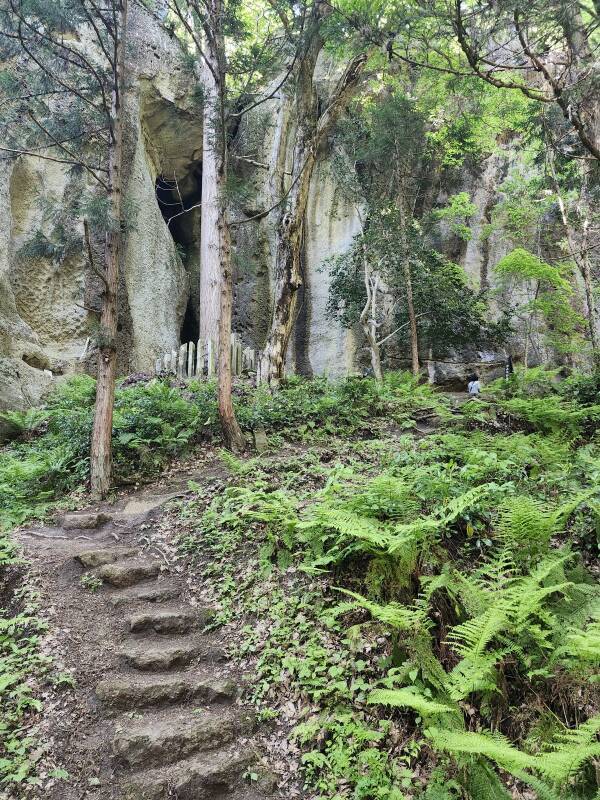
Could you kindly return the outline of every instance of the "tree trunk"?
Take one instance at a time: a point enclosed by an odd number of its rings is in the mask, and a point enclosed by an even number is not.
[[[582,231],[581,242],[577,242],[574,230],[570,222],[566,206],[562,196],[561,189],[555,169],[553,152],[550,148],[547,159],[554,188],[557,198],[561,219],[565,233],[569,253],[579,270],[583,281],[586,298],[587,314],[586,316],[594,360],[598,358],[598,346],[596,332],[596,315],[595,300],[593,292],[591,268],[588,253],[588,236],[589,224],[586,211],[581,208],[587,202],[587,207],[590,208],[590,202],[587,196],[587,178],[577,209],[579,217],[582,221]]]
[[[587,312],[587,320],[594,361],[598,361],[599,356],[596,329],[596,316],[595,301],[593,292],[591,268],[589,258],[586,252],[583,252],[581,260],[581,272],[584,284],[586,298]]]
[[[118,28],[116,32],[114,86],[111,100],[110,119],[109,173],[108,180],[109,188],[108,197],[115,228],[106,234],[105,257],[105,291],[100,321],[98,370],[94,419],[91,440],[90,469],[90,481],[92,494],[104,499],[110,489],[112,476],[112,429],[117,359],[116,344],[117,330],[119,269],[122,237],[121,231],[122,213],[122,170],[123,128],[122,123],[124,80],[124,58],[128,5],[128,0],[121,0],[119,11]]]
[[[370,352],[370,359],[374,377],[377,383],[383,383],[383,372],[381,364],[381,360],[379,347],[371,325],[363,325],[363,330],[369,346]]]
[[[286,352],[293,328],[298,291],[302,285],[301,260],[305,216],[311,180],[317,160],[318,152],[337,121],[345,105],[354,94],[367,59],[367,54],[361,54],[352,59],[341,76],[324,112],[318,116],[318,101],[314,80],[315,66],[323,45],[319,30],[320,20],[326,4],[315,4],[311,20],[308,44],[300,59],[296,82],[295,109],[297,127],[288,195],[280,217],[277,233],[273,307],[271,323],[261,361],[261,374],[271,387],[277,386],[284,374]]]
[[[412,280],[410,266],[407,256],[405,257],[403,267],[406,289],[409,323],[412,369],[413,375],[418,376],[420,371],[417,321],[414,307],[412,287]]]
[[[407,300],[407,307],[409,327],[409,334],[411,350],[411,362],[412,372],[414,376],[418,376],[420,372],[417,317],[415,312],[412,285],[412,278],[409,258],[410,258],[409,246],[407,236],[408,216],[406,212],[404,197],[401,192],[397,199],[397,204],[400,215],[400,226],[401,232],[399,245],[400,245]],[[401,187],[403,183],[401,180]]]
[[[220,310],[218,332],[218,401],[221,426],[226,447],[234,451],[243,451],[246,446],[246,441],[235,416],[232,399],[231,333],[233,284],[231,262],[231,254],[230,233],[227,217],[227,212],[223,201],[219,218],[218,230],[219,236],[219,253],[221,265],[220,286]]]
[[[383,374],[381,364],[380,351],[379,344],[377,340],[377,326],[376,322],[377,304],[377,294],[379,283],[378,277],[373,278],[368,259],[366,250],[366,246],[363,241],[362,249],[363,269],[363,274],[366,293],[366,301],[360,316],[360,321],[370,352],[370,356],[373,373],[375,380],[379,383],[383,383]]]
[[[216,101],[210,123],[213,133],[206,141],[209,159],[213,161],[215,166],[216,230],[209,233],[216,242],[216,263],[220,266],[219,283],[218,341],[218,404],[220,421],[225,444],[229,449],[240,451],[245,448],[246,442],[235,416],[232,398],[231,339],[233,284],[231,256],[231,242],[227,203],[228,145],[226,125],[226,83],[227,69],[223,25],[224,11],[220,0],[211,0],[207,19],[205,58],[214,83]]]
[[[217,162],[215,147],[218,136],[215,121],[218,117],[217,111],[218,101],[215,78],[203,59],[201,65],[201,78],[203,90],[203,146],[201,202],[200,278],[199,297],[199,336],[203,339],[217,340],[219,333],[219,321],[221,266],[219,262],[219,208]]]
[[[286,352],[293,328],[298,292],[303,282],[301,270],[301,259],[306,206],[315,159],[313,153],[303,154],[304,171],[297,181],[288,198],[286,212],[282,215],[277,232],[278,236],[275,267],[274,301],[271,324],[262,357],[263,365],[262,373],[271,387],[278,385],[284,374]],[[296,154],[305,148],[296,146]],[[298,163],[295,157],[294,163]]]

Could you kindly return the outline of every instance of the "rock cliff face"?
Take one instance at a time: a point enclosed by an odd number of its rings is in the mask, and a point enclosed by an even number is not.
[[[122,266],[119,333],[120,371],[153,371],[156,359],[198,334],[198,310],[202,122],[195,81],[182,61],[177,45],[143,10],[133,7],[128,58],[131,78],[126,110],[126,186],[128,229]],[[48,208],[66,208],[81,179],[60,165],[26,156],[14,162],[1,162],[1,188],[4,213],[0,218],[0,408],[24,408],[39,402],[57,375],[93,369],[93,332],[99,287],[88,267],[83,245],[66,254],[30,252],[30,240],[37,230],[48,231],[57,221]],[[333,164],[325,152],[312,180],[306,226],[304,261],[305,282],[289,357],[290,367],[306,374],[342,375],[359,368],[356,336],[327,318],[328,275],[321,269],[326,258],[347,248],[358,229],[358,211],[338,197]],[[255,190],[233,210],[234,220],[243,220],[270,206],[280,192],[293,141],[294,123],[286,97],[269,101],[246,120],[239,135],[250,154],[267,168],[239,159],[234,168]],[[275,213],[260,221],[241,225],[233,231],[237,273],[233,325],[248,346],[261,347],[269,323],[271,274],[274,257]],[[495,187],[514,157],[508,148],[505,155],[491,157],[476,173],[465,175],[464,186],[476,203],[475,235],[466,246],[453,243],[449,234],[444,246],[464,265],[475,285],[487,285],[491,279],[489,266],[508,250],[506,242],[477,237],[477,229],[485,226],[495,199]],[[332,75],[331,64],[322,64],[322,90],[325,94]],[[432,376],[443,377],[446,367],[433,365]]]

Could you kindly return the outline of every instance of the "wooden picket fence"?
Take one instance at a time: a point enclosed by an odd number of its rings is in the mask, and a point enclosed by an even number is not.
[[[217,369],[217,344],[215,340],[209,339],[199,339],[197,343],[191,342],[181,345],[178,349],[174,349],[155,361],[155,374],[172,374],[182,380],[186,379],[206,377],[210,378],[216,375]],[[247,372],[256,372],[259,368],[259,356],[258,352],[248,347],[244,347],[238,335],[232,333],[231,342],[231,353],[232,373],[237,376]]]

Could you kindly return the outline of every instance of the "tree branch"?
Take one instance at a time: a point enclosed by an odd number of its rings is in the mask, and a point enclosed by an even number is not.
[[[52,133],[45,128],[34,116],[33,112],[29,111],[28,115],[34,123],[54,144],[56,146],[72,159],[77,159],[77,154],[75,154],[67,148],[58,140],[54,137]],[[86,170],[104,189],[108,191],[108,186],[96,173],[93,168],[92,168],[83,161],[79,161],[80,166]],[[107,171],[99,167],[96,168],[105,172]]]

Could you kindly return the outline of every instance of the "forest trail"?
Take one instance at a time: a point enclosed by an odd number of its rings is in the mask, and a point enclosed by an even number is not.
[[[271,793],[266,778],[250,786],[246,776],[257,758],[251,735],[256,727],[252,712],[240,703],[242,680],[225,656],[225,644],[218,633],[203,631],[215,610],[191,596],[185,578],[151,542],[148,533],[160,517],[163,504],[184,492],[189,478],[206,481],[218,476],[222,466],[216,464],[201,473],[187,476],[157,493],[147,489],[128,496],[117,503],[100,505],[90,510],[65,515],[59,527],[36,527],[22,531],[20,539],[37,579],[43,609],[53,631],[54,657],[58,649],[65,669],[73,674],[76,688],[47,717],[45,739],[51,750],[62,754],[71,779],[43,794],[49,800],[142,800],[224,798],[235,800],[259,800]]]

